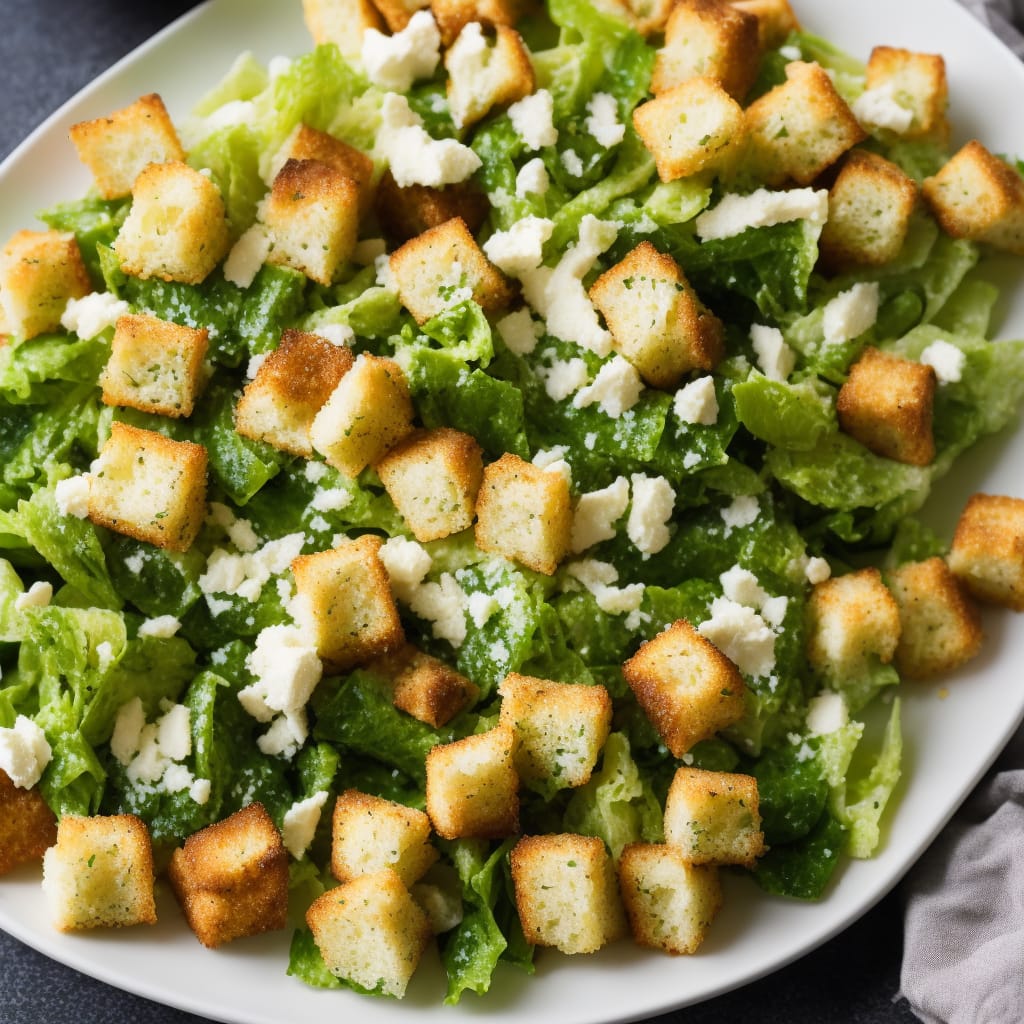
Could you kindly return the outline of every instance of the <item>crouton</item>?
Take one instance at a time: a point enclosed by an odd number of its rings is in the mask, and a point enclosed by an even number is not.
[[[236,939],[283,929],[287,922],[289,857],[278,829],[261,803],[250,804],[226,818],[193,834],[172,854],[167,876],[189,925],[200,942],[208,948],[216,948]]]
[[[647,384],[662,389],[674,389],[684,375],[695,369],[713,370],[724,354],[723,328],[720,320],[704,306],[673,258],[656,250],[650,242],[645,241],[598,278],[590,290],[590,299],[603,316],[612,336],[613,347],[634,365]]]
[[[56,843],[57,833],[56,819],[36,786],[28,789],[15,785],[6,772],[0,769],[0,877],[23,864],[40,860],[47,848]]]
[[[371,667],[393,681],[393,702],[395,707],[436,729],[444,726],[466,707],[474,703],[479,698],[479,689],[473,682],[439,659],[408,645],[377,661]]]
[[[676,848],[667,845],[636,843],[625,848],[619,861],[618,872],[620,891],[633,937],[639,945],[675,955],[684,955],[696,952],[722,903],[722,892],[717,867],[713,865],[697,865],[687,862]]]
[[[432,0],[430,5],[442,37],[442,41],[445,47],[451,46],[466,25],[472,22],[479,22],[488,27],[514,26],[521,15],[525,6],[524,0]]]
[[[340,794],[335,804],[332,826],[331,872],[340,883],[390,867],[397,873],[404,885],[409,886],[419,879],[438,858],[438,852],[429,842],[431,828],[428,816],[422,811],[352,789]]]
[[[948,102],[948,89],[944,59],[940,55],[915,52],[888,46],[878,46],[873,49],[865,69],[865,90],[885,88],[900,106],[912,111],[913,117],[909,127],[900,133],[903,138],[928,139],[943,144],[947,144],[950,130],[946,114]]]
[[[517,910],[527,942],[534,945],[554,947],[566,954],[591,953],[626,934],[626,921],[619,895],[613,862],[601,838],[569,834],[523,836],[509,854]]]
[[[475,514],[475,505],[483,474],[482,450],[473,437],[455,429],[444,427],[414,432],[393,447],[375,467],[388,494],[418,541],[424,543],[458,533],[472,525]]]
[[[973,602],[942,558],[933,557],[920,562],[905,563],[888,574],[886,581],[898,605],[901,629],[894,662],[902,677],[915,679],[924,679],[955,669],[979,653],[983,638],[980,616]]]
[[[384,231],[399,242],[405,242],[458,216],[465,222],[470,233],[475,234],[482,226],[490,210],[488,197],[470,181],[452,184],[439,188],[415,184],[400,188],[389,168],[382,175],[377,187],[375,203],[375,213]]]
[[[335,44],[344,58],[356,58],[360,57],[363,34],[367,28],[382,29],[382,20],[375,6],[368,0],[302,0],[304,20],[315,45]]]
[[[275,156],[271,169],[271,182],[289,160],[303,161],[314,160],[329,166],[342,175],[352,180],[358,186],[360,214],[365,214],[372,204],[374,193],[373,181],[374,171],[373,161],[367,154],[330,134],[300,123],[287,138]]]
[[[820,249],[826,264],[836,268],[882,265],[894,260],[902,249],[917,202],[918,190],[916,183],[894,163],[867,150],[855,149],[848,154],[829,192],[828,217],[820,238]]]
[[[983,242],[1019,255],[1024,254],[1024,180],[1015,168],[991,153],[976,139],[965,144],[934,176],[925,179],[922,185],[923,195],[941,228],[950,236]]]
[[[69,300],[83,297],[91,291],[91,283],[74,234],[54,230],[44,231],[20,230],[10,238],[0,253],[0,311],[5,331],[22,339],[30,339],[42,333],[59,329],[62,315]]]
[[[1024,500],[1013,497],[978,493],[971,496],[959,518],[948,559],[951,570],[972,595],[982,601],[1008,607],[1016,611],[1024,611]]]
[[[447,91],[450,114],[457,128],[464,128],[478,121],[495,108],[508,105],[532,93],[535,87],[535,77],[529,53],[522,39],[514,29],[501,25],[496,26],[493,46],[489,44],[478,21],[465,26],[445,53],[444,62],[448,74]]]
[[[436,832],[444,838],[501,838],[517,833],[519,826],[518,777],[514,767],[515,735],[509,726],[499,725],[490,730],[432,748],[426,759],[426,809]]]
[[[599,9],[629,23],[640,35],[648,36],[663,32],[666,22],[676,0],[597,0],[593,5]]]
[[[64,815],[57,826],[56,841],[43,855],[43,890],[54,926],[64,932],[100,927],[114,927],[155,923],[154,872],[151,839],[146,823],[134,815],[93,816]]]
[[[118,318],[112,340],[110,356],[99,378],[103,402],[108,405],[128,407],[173,418],[190,417],[204,382],[203,362],[208,346],[208,330],[188,327],[143,314],[129,314]]]
[[[288,159],[275,178],[262,212],[262,219],[268,230],[271,243],[267,262],[294,268],[324,286],[329,286],[340,268],[351,258],[357,239],[360,210],[360,190],[356,181],[320,160],[300,160]]]
[[[386,571],[379,557],[381,537],[365,534],[353,540],[344,541],[334,549],[297,557],[291,564],[300,603],[301,615],[315,642],[319,656],[333,671],[341,671],[366,662],[404,644],[404,635]]]
[[[498,312],[508,304],[512,296],[512,288],[506,277],[486,258],[461,217],[456,217],[406,242],[389,257],[389,266],[402,302],[420,325],[463,298],[473,298],[489,315]]]
[[[69,134],[80,159],[92,174],[98,191],[104,199],[114,199],[128,196],[140,172],[151,163],[182,162],[186,157],[174,125],[160,96],[156,94],[147,94],[126,107],[103,117],[71,125]]]
[[[868,347],[850,368],[847,380],[840,389],[836,405],[840,428],[877,455],[911,465],[926,466],[934,459],[935,451],[932,423],[934,397],[937,381],[934,368],[929,365],[905,359]]]
[[[349,371],[342,376],[327,400],[314,417],[309,429],[309,438],[314,449],[322,454],[328,462],[346,476],[354,478],[368,465],[375,463],[395,444],[412,431],[413,406],[405,378],[397,362],[365,353],[357,357]]]
[[[541,780],[555,784],[560,788],[578,787],[587,783],[610,731],[612,711],[611,699],[605,687],[558,682],[510,672],[500,684],[498,691],[502,698],[499,723],[513,728],[517,741],[514,762],[518,774],[523,781]]]
[[[172,440],[158,433],[115,421],[90,478],[88,516],[93,523],[165,549],[182,552],[188,550],[202,525],[206,512],[206,486],[207,452],[203,446],[190,442]]]
[[[831,578],[814,585],[808,600],[806,615],[807,656],[812,669],[824,678],[838,680],[855,678],[870,667],[870,658],[888,664],[894,656],[900,635],[899,606],[876,568],[869,567]]]
[[[745,133],[743,111],[714,78],[695,77],[660,93],[655,99],[637,106],[633,113],[634,127],[653,157],[661,180],[666,182],[704,172],[715,173],[727,169],[742,147]]]
[[[731,0],[733,6],[741,11],[754,15],[758,21],[759,40],[762,50],[772,49],[782,45],[791,32],[800,31],[800,23],[787,0]]]
[[[706,770],[681,765],[677,770],[666,798],[664,818],[665,842],[679,850],[683,858],[693,864],[736,864],[751,867],[765,849],[759,809],[757,780],[749,775]]]
[[[724,0],[679,0],[672,9],[664,29],[664,45],[657,51],[651,81],[651,92],[658,95],[692,78],[701,76],[716,79],[724,90],[736,100],[741,101],[756,79],[760,57],[758,19],[754,15],[738,9]]]
[[[791,180],[806,186],[848,150],[866,138],[866,133],[821,66],[816,63],[793,61],[786,66],[787,80],[759,98],[746,109],[745,120],[748,142],[747,161],[754,175],[766,184],[777,187]]]
[[[309,433],[313,420],[353,364],[354,356],[348,347],[335,344],[315,334],[288,328],[282,334],[279,346],[265,357],[252,380],[246,386],[235,408],[235,429],[243,436],[268,443],[281,450],[308,458],[314,455]]]
[[[324,893],[311,904],[306,914],[306,921],[328,969],[331,973],[364,989],[401,999],[432,936],[431,923],[392,869],[384,869],[372,874],[362,875]]]
[[[417,11],[430,6],[430,0],[373,0],[375,6],[385,22],[389,31],[393,34],[405,29],[413,14]]]
[[[507,452],[500,459],[486,467],[477,499],[476,545],[482,550],[499,554],[546,575],[552,575],[570,549],[573,518],[569,484],[562,473],[541,468]]]
[[[740,672],[728,658],[684,620],[680,619],[642,645],[622,667],[625,680],[673,756],[680,758],[697,742],[738,721],[745,713],[745,687]]]

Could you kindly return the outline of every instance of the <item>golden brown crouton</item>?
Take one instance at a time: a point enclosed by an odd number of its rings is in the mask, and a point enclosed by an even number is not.
[[[793,61],[786,66],[787,80],[759,98],[746,109],[745,118],[748,139],[747,158],[753,174],[768,185],[777,186],[791,180],[803,185],[809,184],[844,153],[865,138],[866,134],[847,104],[838,93],[825,70],[816,63]]]
[[[488,44],[479,22],[471,22],[463,28],[443,58],[448,75],[447,91],[450,114],[457,128],[463,128],[477,122],[493,109],[510,104],[532,93],[535,87],[535,78],[529,52],[517,31],[504,25],[496,26],[493,46]]]
[[[933,367],[886,353],[869,346],[850,368],[848,378],[839,391],[836,407],[841,429],[876,454],[910,465],[926,466],[934,459],[935,449],[932,426],[933,403],[937,380]]]
[[[665,182],[707,171],[716,173],[728,168],[742,146],[745,133],[743,111],[714,78],[695,77],[661,93],[654,99],[638,106],[633,113],[633,126],[654,158],[660,179]]]
[[[937,221],[945,232],[954,237],[984,242],[1019,255],[1024,253],[1024,180],[1014,168],[991,153],[976,139],[963,146],[934,176],[925,179],[922,186],[923,195]]]
[[[700,76],[716,79],[725,91],[736,100],[742,100],[757,76],[760,54],[758,18],[722,0],[677,0],[667,20],[663,47],[657,53],[651,79],[651,91],[657,95],[692,78]]]
[[[502,838],[517,832],[519,811],[518,778],[513,762],[515,735],[508,726],[499,725],[487,731],[432,748],[426,759],[426,808],[436,832],[447,840],[463,837],[486,838]]]
[[[279,346],[264,359],[251,382],[247,384],[235,409],[235,428],[243,436],[266,442],[282,450],[308,458],[314,454],[309,431],[316,414],[328,400],[342,378],[353,365],[354,357],[349,348],[331,342],[314,334],[289,328],[283,332]]]
[[[408,644],[404,648],[375,662],[372,668],[391,679],[394,685],[393,696],[394,706],[436,729],[442,727],[466,707],[477,701],[480,689],[470,680],[442,661]]]
[[[644,643],[623,666],[624,677],[665,744],[675,757],[680,758],[697,742],[738,721],[745,713],[745,686],[739,671],[729,659],[682,618]]]
[[[375,213],[385,232],[400,242],[405,242],[458,216],[465,222],[470,233],[475,235],[486,219],[490,209],[488,197],[471,181],[456,183],[440,188],[415,184],[400,188],[388,168],[379,181],[376,194]]]
[[[274,158],[272,169],[274,178],[288,160],[306,161],[313,160],[328,165],[339,173],[355,182],[359,190],[360,214],[366,213],[372,204],[374,192],[373,184],[374,166],[372,159],[360,150],[329,134],[300,122],[287,138]]]
[[[149,164],[185,160],[185,154],[172,121],[160,96],[156,94],[147,94],[126,107],[103,117],[71,125],[69,134],[81,160],[92,173],[99,193],[105,200],[128,196],[139,173]]]
[[[404,884],[409,886],[419,879],[438,858],[438,852],[429,842],[431,828],[428,816],[422,811],[351,789],[339,795],[335,805],[332,827],[331,872],[337,880],[343,882],[387,868],[395,870]]]
[[[0,877],[23,864],[41,859],[46,849],[55,843],[57,836],[56,819],[37,788],[26,789],[15,785],[6,772],[0,769]]]
[[[591,953],[626,934],[626,921],[619,895],[613,862],[601,838],[569,834],[524,836],[511,851],[510,860],[517,910],[527,941],[534,945],[554,947],[567,954]]]
[[[506,277],[486,258],[461,217],[456,217],[406,242],[389,257],[389,266],[403,304],[420,324],[425,322],[462,298],[472,298],[490,315],[506,307],[512,296],[512,288]]]
[[[961,514],[954,536],[948,560],[951,570],[976,599],[1005,606],[1017,611],[1024,611],[1024,500],[1013,497],[978,493],[971,496]]]
[[[201,943],[209,948],[216,948],[236,939],[285,928],[287,918],[289,857],[277,828],[262,804],[252,803],[224,819],[192,835],[173,853],[168,872],[168,878],[189,925]]]
[[[108,405],[131,407],[143,411],[177,418],[190,417],[203,384],[203,362],[208,346],[208,331],[168,322],[146,314],[129,314],[118,318],[112,340],[110,357],[99,379],[103,402]]]
[[[948,100],[948,90],[944,60],[940,55],[915,52],[888,46],[878,46],[873,49],[865,70],[865,90],[885,88],[901,106],[912,111],[913,118],[908,129],[900,133],[905,138],[926,138],[944,144],[948,141],[949,125],[946,115]]]
[[[755,16],[758,20],[759,38],[763,50],[779,47],[791,32],[800,31],[800,23],[787,0],[731,0],[733,6],[740,10]]]
[[[57,827],[56,843],[45,852],[43,859],[43,888],[54,926],[61,931],[155,923],[154,874],[151,840],[146,824],[135,815],[92,816],[63,815]]]
[[[524,0],[431,0],[431,8],[442,36],[442,41],[445,47],[450,46],[466,25],[472,22],[479,22],[488,27],[507,26],[514,26],[521,15],[525,6]]]
[[[315,45],[336,44],[344,58],[360,57],[363,34],[367,28],[381,29],[382,22],[377,10],[370,0],[302,0],[304,20]]]
[[[899,608],[901,630],[894,663],[904,678],[923,679],[953,670],[979,653],[983,638],[980,616],[974,604],[942,558],[934,557],[921,562],[905,563],[888,574],[887,582]]]
[[[677,770],[666,799],[664,819],[665,842],[679,850],[684,859],[695,864],[738,864],[751,867],[765,849],[760,817],[757,780],[749,775],[705,770],[681,765]]]
[[[807,606],[807,656],[813,670],[826,678],[839,680],[855,677],[869,667],[869,658],[876,658],[883,663],[890,663],[898,644],[900,632],[899,608],[877,569],[870,567],[830,578],[814,585]]]
[[[633,937],[639,945],[677,955],[691,954],[697,951],[723,900],[717,866],[711,865],[695,865],[686,861],[677,849],[667,845],[636,843],[625,847],[618,865],[619,886]]]
[[[404,635],[386,571],[379,557],[381,537],[365,534],[354,540],[344,541],[334,549],[297,557],[291,565],[305,623],[314,638],[319,656],[335,671],[349,669],[399,647],[404,641]]]
[[[405,29],[413,14],[417,11],[430,6],[430,0],[373,0],[374,4],[386,23],[388,29],[392,34],[397,33]]]
[[[647,384],[657,388],[673,389],[684,375],[695,369],[713,370],[724,354],[722,322],[703,305],[674,259],[645,240],[599,278],[590,289],[591,301],[604,317],[613,339],[613,347],[634,365]]]
[[[424,543],[458,533],[472,525],[475,514],[475,505],[483,474],[482,450],[473,437],[455,429],[444,427],[414,432],[393,447],[375,467],[387,492],[418,541]]]
[[[101,451],[90,481],[88,515],[93,523],[171,551],[187,551],[202,525],[206,512],[206,486],[207,452],[203,446],[190,442],[172,440],[158,433],[115,421],[111,426],[111,434]]]
[[[820,238],[821,253],[827,263],[834,268],[882,265],[895,259],[902,248],[917,201],[917,184],[894,163],[867,150],[855,149],[848,154],[829,192],[828,217]]]
[[[348,477],[354,478],[368,465],[375,463],[394,445],[412,431],[413,406],[402,369],[392,360],[365,353],[358,356],[350,369],[339,381],[328,399],[317,413],[310,426],[309,435],[313,448],[324,456],[326,461]]]
[[[541,468],[507,452],[500,459],[486,467],[477,500],[476,544],[481,550],[497,553],[547,575],[552,575],[570,549],[573,517],[569,485],[563,473]]]
[[[23,339],[29,339],[45,332],[58,329],[68,300],[80,298],[91,292],[91,284],[76,238],[71,232],[21,230],[8,240],[0,254],[0,307],[5,332]]]
[[[327,967],[332,973],[365,989],[400,999],[432,936],[430,922],[392,869],[385,869],[372,874],[362,875],[322,894],[307,910],[306,920]]]
[[[548,780],[560,788],[577,787],[587,783],[610,731],[612,711],[611,699],[605,687],[558,682],[510,672],[500,684],[498,691],[502,698],[499,722],[513,729],[517,740],[514,763],[521,780]]]

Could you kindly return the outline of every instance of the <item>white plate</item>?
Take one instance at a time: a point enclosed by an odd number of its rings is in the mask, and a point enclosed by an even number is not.
[[[624,941],[594,957],[565,958],[551,952],[538,955],[536,977],[501,967],[485,1000],[467,994],[459,1009],[442,1007],[443,978],[434,953],[417,973],[404,1002],[365,998],[346,991],[315,991],[286,976],[288,936],[284,934],[240,941],[216,952],[203,949],[189,932],[166,888],[160,887],[158,926],[84,935],[61,935],[51,929],[41,896],[37,870],[22,870],[0,883],[0,926],[47,955],[109,983],[179,1008],[239,1024],[318,1024],[352,1015],[366,1024],[385,1024],[429,1017],[441,1021],[486,1012],[490,1020],[556,1024],[589,1024],[634,1019],[712,997],[781,967],[837,934],[881,898],[920,855],[988,767],[1024,715],[1024,694],[1013,667],[1024,661],[1024,633],[1007,614],[989,613],[986,619],[986,653],[942,687],[928,685],[905,689],[905,776],[883,848],[873,860],[845,865],[823,903],[810,905],[767,897],[746,879],[728,879],[725,907],[697,957],[673,958],[641,952]],[[89,182],[65,136],[68,125],[126,105],[142,93],[160,92],[174,116],[182,116],[243,48],[263,59],[303,52],[310,45],[295,2],[214,0],[158,35],[74,98],[16,150],[0,170],[0,239],[28,225],[26,213],[84,192]],[[793,0],[806,27],[865,59],[873,45],[883,43],[945,54],[957,143],[976,136],[997,152],[1024,153],[1024,124],[1012,111],[1024,98],[1024,67],[951,0],[866,0],[838,5],[834,0]],[[941,488],[931,507],[946,537],[967,495],[978,488],[1021,496],[1024,476],[1024,432],[1018,430],[984,442]],[[1012,282],[1001,310],[1000,337],[1024,336],[1024,288]],[[1019,266],[1008,279],[1019,282]]]

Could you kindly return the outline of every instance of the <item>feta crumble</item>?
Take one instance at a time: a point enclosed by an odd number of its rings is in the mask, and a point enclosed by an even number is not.
[[[76,334],[83,340],[90,340],[108,328],[115,326],[119,317],[129,314],[131,306],[125,301],[119,299],[110,292],[92,292],[78,299],[72,298],[68,300],[60,320],[61,326],[66,330]]]
[[[800,188],[783,191],[776,191],[760,188],[747,195],[732,193],[725,195],[715,207],[700,214],[696,220],[696,233],[702,241],[716,240],[735,236],[748,229],[766,227],[798,220],[806,220],[814,226],[823,226],[828,216],[828,191],[822,189]]]
[[[961,381],[963,370],[966,364],[966,355],[961,349],[949,342],[942,339],[937,339],[926,347],[921,354],[919,361],[923,364],[932,366],[935,371],[937,379],[940,384],[955,383]]]
[[[81,474],[59,481],[56,485],[54,491],[54,499],[59,512],[63,515],[68,515],[81,519],[87,518],[89,508],[90,478],[89,474]]]
[[[538,89],[537,91],[512,104],[508,109],[508,114],[515,130],[525,144],[528,150],[538,150],[545,147],[555,145],[558,138],[558,132],[553,122],[554,107],[552,94],[547,89]]]
[[[607,149],[621,143],[625,135],[626,126],[618,120],[618,108],[614,97],[608,93],[598,92],[593,95],[587,105],[588,116],[585,121],[586,130],[592,135],[599,144]]]
[[[544,245],[551,236],[555,226],[552,220],[528,215],[515,222],[508,230],[496,232],[483,243],[483,251],[494,264],[507,274],[517,277],[524,273],[537,268],[542,262]]]
[[[796,355],[792,348],[785,342],[782,333],[778,328],[753,323],[750,329],[750,339],[757,359],[758,365],[764,375],[771,381],[785,382],[794,369],[796,362]]]
[[[823,320],[824,342],[827,347],[844,343],[860,336],[874,325],[877,319],[879,304],[879,287],[877,282],[859,282],[850,288],[838,294],[826,304],[823,310]]]
[[[17,788],[30,789],[38,783],[52,756],[52,751],[44,732],[35,722],[23,715],[18,715],[12,728],[0,728],[0,766]]]
[[[615,419],[634,406],[639,399],[644,387],[643,382],[634,366],[622,356],[617,354],[601,366],[593,382],[577,391],[573,400],[573,407],[583,408],[596,403],[604,414]]]
[[[627,521],[627,535],[636,548],[646,556],[656,554],[666,546],[670,538],[668,524],[674,510],[676,494],[668,480],[661,476],[649,477],[644,474],[633,474],[631,478],[632,490],[632,503]]]
[[[440,60],[441,36],[432,13],[428,10],[420,10],[413,14],[405,28],[391,35],[386,35],[373,28],[365,29],[362,40],[361,58],[368,77],[377,86],[398,93],[407,92],[416,80],[432,76]]]
[[[746,675],[756,678],[767,677],[775,667],[775,633],[755,610],[725,597],[713,599],[710,618],[698,626],[698,632],[718,648]]]
[[[614,523],[625,513],[629,500],[629,487],[625,476],[619,476],[613,483],[602,489],[582,494],[578,500],[574,513],[571,544],[572,552],[578,553],[602,541],[615,537]]]
[[[515,192],[517,198],[525,198],[531,194],[539,196],[545,195],[550,185],[550,181],[547,170],[541,158],[537,157],[524,164],[517,174]]]
[[[698,425],[713,425],[717,422],[719,410],[713,377],[706,374],[686,384],[676,392],[673,402],[673,412],[681,422]]]

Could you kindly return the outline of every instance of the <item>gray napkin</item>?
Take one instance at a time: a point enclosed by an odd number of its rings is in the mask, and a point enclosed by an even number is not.
[[[1009,48],[1019,57],[1024,58],[1024,0],[959,0],[962,4],[1004,41]]]

